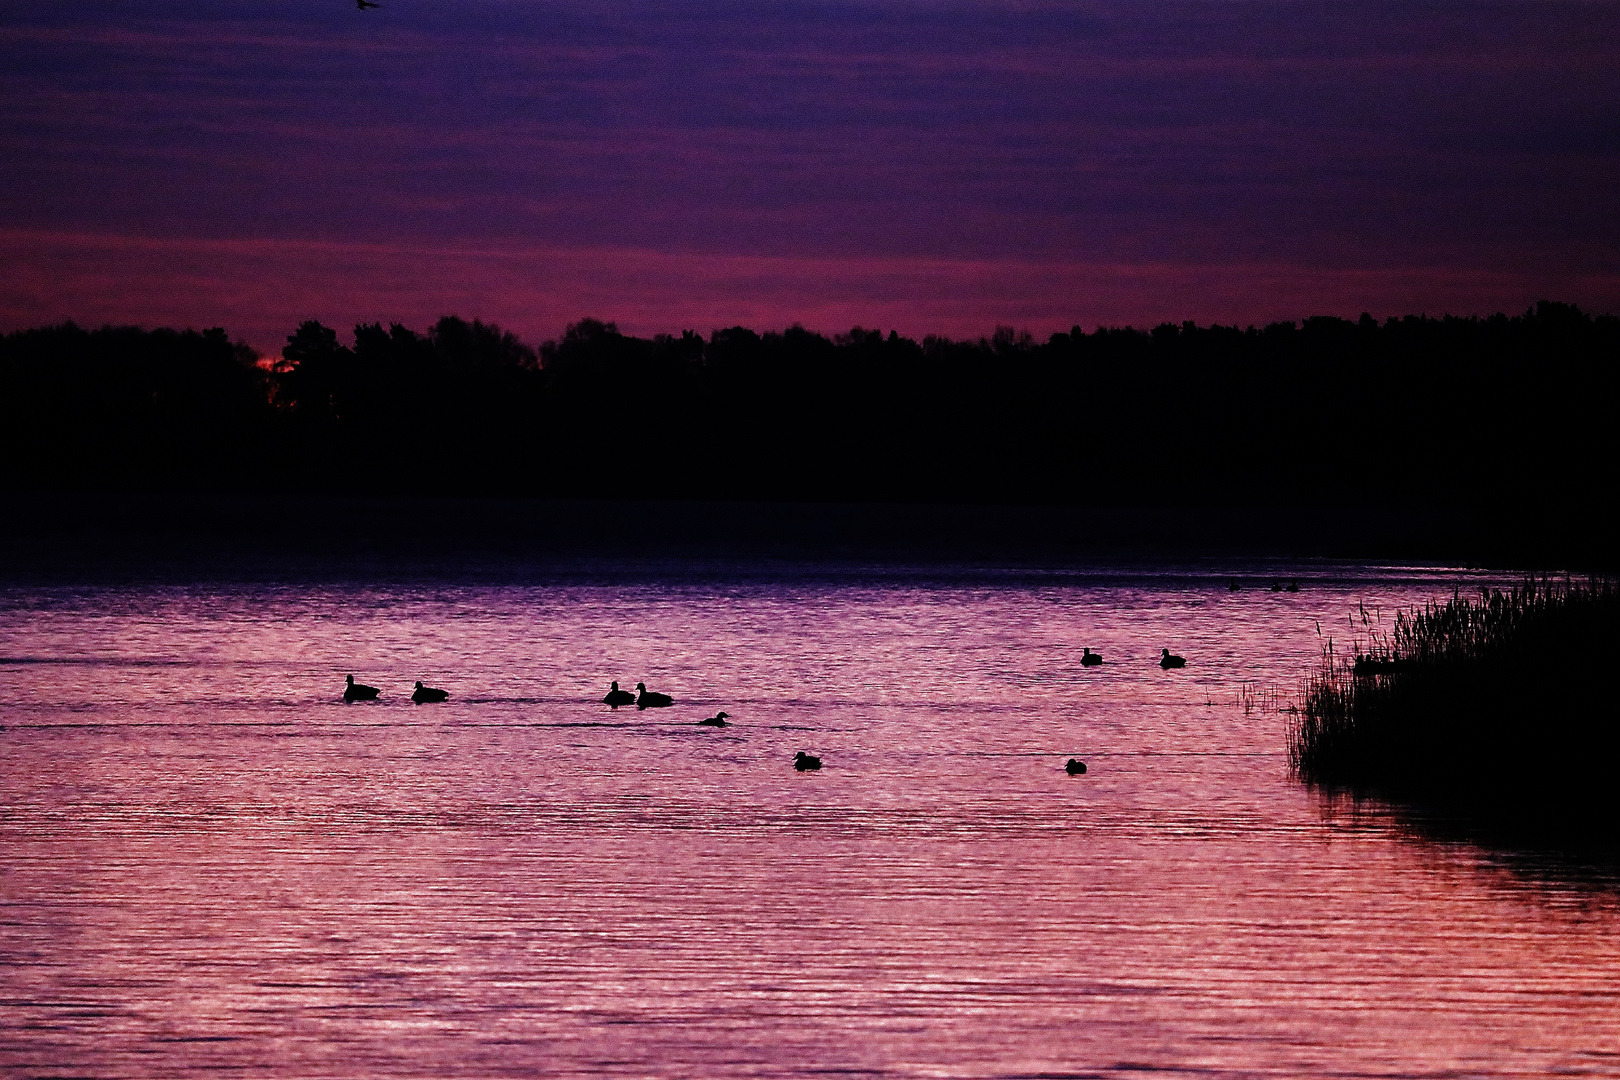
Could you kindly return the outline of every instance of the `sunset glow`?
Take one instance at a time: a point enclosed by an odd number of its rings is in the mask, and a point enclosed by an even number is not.
[[[989,4],[587,5],[542,2],[394,3],[370,12],[326,0],[273,5],[10,4],[0,25],[6,170],[0,174],[0,325],[8,329],[60,320],[222,326],[269,350],[301,319],[427,323],[446,312],[495,320],[538,342],[585,314],[615,320],[630,333],[802,324],[831,333],[858,324],[967,337],[1010,323],[1043,334],[1080,325],[1266,321],[1315,314],[1491,313],[1555,297],[1602,313],[1617,307],[1620,157],[1611,104],[1620,98],[1620,11],[1612,4],[1460,5]]]

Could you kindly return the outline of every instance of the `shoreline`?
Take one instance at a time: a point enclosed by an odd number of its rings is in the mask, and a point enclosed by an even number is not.
[[[11,523],[0,538],[0,557],[11,571],[58,573],[78,567],[155,564],[214,559],[291,564],[352,560],[381,563],[424,560],[757,559],[812,563],[995,564],[1084,568],[1090,561],[1315,560],[1404,563],[1488,570],[1584,571],[1600,566],[1592,531],[1578,518],[1515,533],[1483,514],[1441,509],[1325,509],[1309,507],[1061,506],[912,503],[737,502],[208,494],[60,493],[8,494]]]

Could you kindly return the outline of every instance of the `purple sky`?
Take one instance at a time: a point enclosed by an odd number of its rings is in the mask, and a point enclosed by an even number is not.
[[[829,333],[860,325],[975,337],[1002,322],[1035,330],[1173,320],[1257,322],[1315,314],[1517,311],[1544,297],[1620,312],[1620,3],[1221,2],[1217,3],[566,3],[543,0],[395,0],[363,13],[348,0],[6,1],[0,17],[0,327],[64,319],[226,327],[263,349],[275,348],[299,320],[403,322],[419,329],[445,312],[494,320],[535,342],[590,314],[638,332],[800,323]]]

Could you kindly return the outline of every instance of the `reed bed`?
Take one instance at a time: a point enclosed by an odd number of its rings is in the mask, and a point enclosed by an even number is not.
[[[1616,651],[1620,646],[1620,590],[1613,581],[1529,581],[1510,591],[1490,590],[1398,615],[1392,628],[1349,656],[1336,653],[1331,642],[1290,712],[1289,751],[1292,767],[1303,780],[1320,785],[1384,789],[1410,795],[1455,794],[1512,807],[1613,812],[1620,804],[1616,754],[1620,747],[1614,676]]]

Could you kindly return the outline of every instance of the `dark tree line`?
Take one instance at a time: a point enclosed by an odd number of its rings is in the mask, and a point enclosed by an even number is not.
[[[1,441],[12,489],[200,490],[828,500],[904,500],[1132,505],[1428,505],[1509,499],[1525,509],[1562,500],[1607,502],[1613,493],[1615,391],[1620,370],[1620,319],[1547,302],[1518,317],[1312,319],[1257,328],[1182,325],[1058,333],[1043,343],[1005,329],[982,341],[915,340],[858,328],[832,338],[798,328],[763,334],[744,328],[641,339],[587,318],[536,350],[492,325],[446,317],[425,333],[374,324],[356,326],[351,345],[315,321],[298,327],[275,362],[262,361],[218,329],[203,332],[55,326],[0,337],[0,385],[7,417]]]

